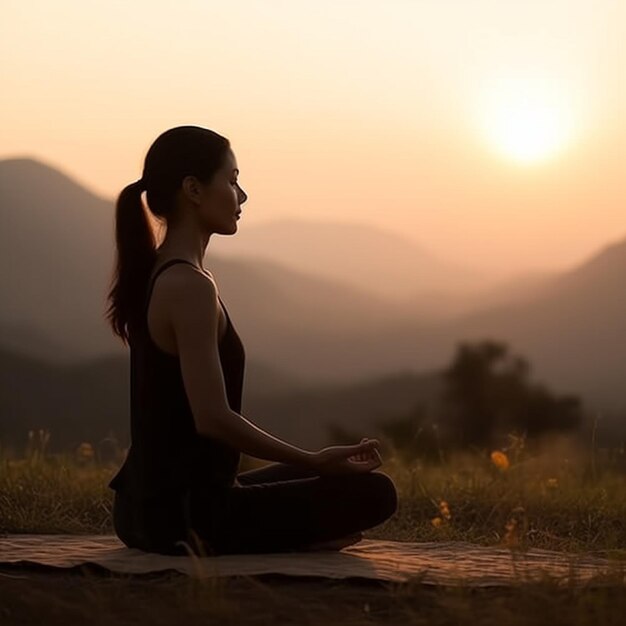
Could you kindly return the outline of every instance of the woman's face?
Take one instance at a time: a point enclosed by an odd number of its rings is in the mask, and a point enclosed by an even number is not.
[[[234,153],[229,148],[224,166],[216,172],[210,183],[201,185],[200,190],[198,210],[209,232],[220,234],[232,234],[237,231],[238,215],[241,211],[240,207],[247,199],[247,195],[238,183],[238,165]]]

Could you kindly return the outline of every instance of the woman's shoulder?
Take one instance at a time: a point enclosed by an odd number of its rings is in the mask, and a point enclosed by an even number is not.
[[[204,306],[214,307],[213,303],[219,299],[219,292],[217,284],[212,277],[185,263],[172,265],[158,275],[153,288],[153,298],[169,311],[175,308],[191,306],[195,307]]]
[[[171,285],[175,287],[193,287],[199,284],[199,281],[207,281],[207,279],[216,287],[218,287],[212,274],[203,268],[199,269],[194,265],[189,262],[175,258],[160,260],[156,264],[150,276],[150,282],[158,282],[164,285]]]

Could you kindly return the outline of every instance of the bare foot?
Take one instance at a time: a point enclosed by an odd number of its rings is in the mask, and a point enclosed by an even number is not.
[[[301,550],[306,551],[321,551],[328,550],[335,551],[354,544],[362,540],[363,536],[362,532],[359,532],[336,539],[308,544]]]

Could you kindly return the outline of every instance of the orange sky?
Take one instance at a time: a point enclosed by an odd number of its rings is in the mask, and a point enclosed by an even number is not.
[[[203,125],[230,137],[241,169],[240,181],[249,196],[239,228],[280,216],[363,221],[399,231],[447,259],[476,266],[493,266],[502,274],[537,268],[563,268],[584,259],[606,242],[626,236],[623,175],[626,152],[625,79],[626,2],[622,0],[548,0],[519,2],[500,0],[275,1],[267,0],[150,2],[4,1],[0,9],[1,82],[0,157],[32,156],[59,168],[100,195],[113,198],[124,185],[140,176],[144,154],[152,140],[164,129],[181,124]]]

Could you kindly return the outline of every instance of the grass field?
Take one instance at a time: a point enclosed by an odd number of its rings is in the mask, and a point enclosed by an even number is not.
[[[91,572],[86,569],[80,574],[37,572],[5,568],[0,571],[0,624],[73,622],[96,624],[164,624],[183,619],[188,623],[249,624],[469,624],[621,624],[626,613],[626,590],[623,585],[569,589],[548,582],[518,585],[508,589],[430,588],[414,583],[361,583],[273,577],[192,580],[180,575],[158,575],[141,578]],[[584,450],[555,440],[531,455],[518,443],[506,450],[457,455],[436,466],[407,460],[397,451],[383,448],[383,468],[396,482],[401,500],[395,517],[364,533],[365,538],[414,541],[459,540],[520,550],[532,547],[590,553],[626,562],[626,476],[623,471],[623,451]],[[88,443],[71,454],[47,455],[41,432],[21,459],[4,449],[0,461],[0,533],[113,533],[111,519],[112,491],[106,486],[120,462],[101,463]],[[264,463],[246,456],[241,470]]]

